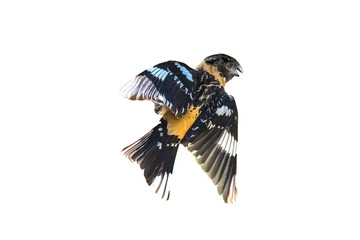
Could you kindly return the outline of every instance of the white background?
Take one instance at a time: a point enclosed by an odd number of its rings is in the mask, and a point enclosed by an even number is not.
[[[0,122],[0,239],[225,239],[360,239],[360,163],[360,83],[359,13],[356,1],[219,1],[152,1],[0,1]],[[171,197],[169,201],[161,200],[146,184],[139,168],[121,155],[121,149],[140,137],[157,124],[159,117],[153,113],[153,105],[148,102],[132,102],[120,97],[119,89],[130,79],[148,67],[166,60],[179,60],[195,68],[206,56],[222,52],[233,56],[242,64],[244,71],[240,78],[234,78],[226,87],[227,92],[235,97],[239,112],[239,146],[237,183],[238,199],[235,204],[224,204],[210,181],[185,148],[179,150],[171,183]]]

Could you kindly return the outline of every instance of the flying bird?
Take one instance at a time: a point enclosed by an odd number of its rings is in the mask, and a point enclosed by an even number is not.
[[[184,146],[193,154],[200,165],[217,187],[218,192],[223,198],[225,202],[235,202],[237,191],[235,181],[237,165],[238,114],[234,98],[226,93],[224,89],[226,83],[243,71],[241,66],[236,59],[224,54],[216,54],[207,57],[194,69],[179,61],[169,61],[158,64],[142,72],[124,86],[121,90],[123,96],[131,100],[149,100],[155,104],[154,111],[161,116],[160,123],[141,138],[123,149],[124,155],[132,161],[138,163],[144,171],[144,175],[148,184],[157,186],[156,193],[160,192],[162,197],[169,198],[170,194],[168,183],[173,170],[176,155],[180,143]]]

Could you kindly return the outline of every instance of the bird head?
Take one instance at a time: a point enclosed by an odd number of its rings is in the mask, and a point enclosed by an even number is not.
[[[238,71],[242,73],[243,71],[241,66],[238,61],[234,58],[225,54],[217,54],[206,57],[204,60],[204,62],[212,67],[217,72],[218,72],[221,77],[225,78],[227,82],[233,78],[235,76],[239,77],[239,75]]]

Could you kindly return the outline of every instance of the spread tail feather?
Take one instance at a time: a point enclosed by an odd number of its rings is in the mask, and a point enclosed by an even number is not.
[[[180,139],[173,135],[168,135],[167,128],[167,120],[161,119],[160,123],[140,139],[123,149],[124,155],[132,161],[138,163],[144,171],[144,176],[149,186],[158,182],[159,182],[155,192],[162,192],[162,198],[164,197],[167,191],[167,199],[169,198],[170,192],[168,186],[169,178],[172,173],[175,159]]]

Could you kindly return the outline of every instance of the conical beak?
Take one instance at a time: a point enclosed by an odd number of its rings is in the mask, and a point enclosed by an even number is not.
[[[243,70],[240,64],[237,68],[237,70],[241,73],[243,73]]]
[[[232,72],[233,76],[235,76],[239,77],[239,73],[237,72],[243,73],[243,70],[241,66],[239,64],[238,66],[235,71],[234,69]]]

